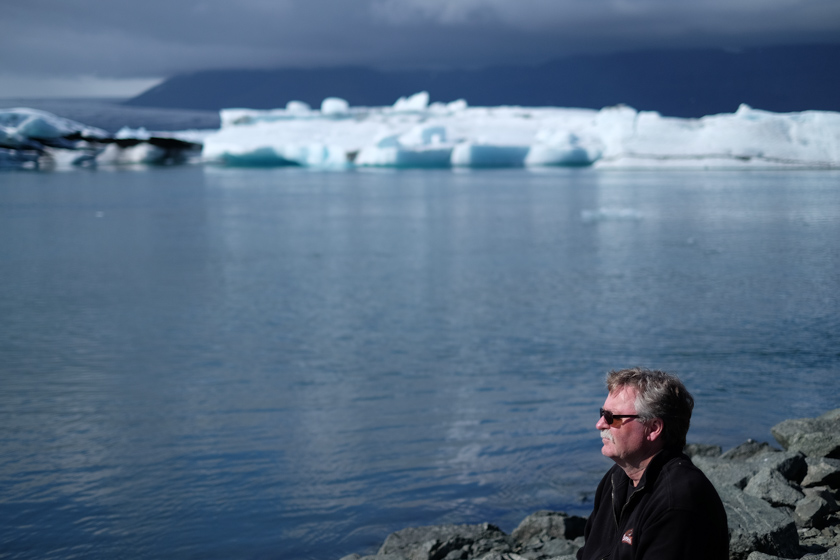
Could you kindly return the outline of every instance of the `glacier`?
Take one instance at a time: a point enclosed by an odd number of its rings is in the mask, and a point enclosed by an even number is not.
[[[550,107],[472,107],[464,100],[430,104],[428,92],[420,92],[383,107],[353,107],[341,98],[327,97],[317,109],[299,101],[290,101],[283,109],[257,110],[242,108],[222,109],[219,130],[187,131],[161,136],[142,130],[123,129],[112,139],[81,124],[30,109],[0,110],[0,163],[19,159],[31,166],[32,159],[47,153],[56,162],[61,151],[85,153],[63,157],[73,165],[192,162],[231,166],[300,166],[319,169],[390,168],[496,168],[562,166],[589,166],[599,169],[693,168],[698,169],[749,168],[840,169],[840,113],[824,111],[774,113],[741,105],[736,111],[694,119],[670,117],[625,106],[606,107],[600,110]]]

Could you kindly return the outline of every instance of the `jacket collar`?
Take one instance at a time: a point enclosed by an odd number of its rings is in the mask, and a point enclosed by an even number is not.
[[[655,455],[646,468],[637,486],[633,490],[630,500],[626,499],[629,491],[628,487],[631,483],[630,479],[621,468],[615,465],[612,476],[612,488],[613,508],[616,520],[620,520],[622,511],[625,505],[628,501],[636,499],[636,496],[642,494],[646,488],[652,487],[655,483],[664,466],[670,461],[675,458],[683,456],[682,452],[677,452],[667,449],[663,449]]]

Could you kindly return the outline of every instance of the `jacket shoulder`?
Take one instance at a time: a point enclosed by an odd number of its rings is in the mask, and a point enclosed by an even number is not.
[[[669,507],[673,509],[708,510],[709,508],[723,510],[723,505],[713,485],[702,471],[686,456],[682,455],[671,459],[663,468],[660,474],[658,484],[666,493],[669,503]]]

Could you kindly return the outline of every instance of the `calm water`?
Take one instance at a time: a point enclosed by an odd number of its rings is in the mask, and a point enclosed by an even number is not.
[[[0,175],[0,558],[231,558],[336,559],[349,552],[373,552],[389,532],[409,525],[490,521],[509,531],[528,513],[545,508],[586,515],[597,480],[607,467],[595,429],[606,370],[637,364],[678,372],[698,399],[690,440],[731,447],[749,438],[772,442],[769,428],[786,417],[814,416],[840,405],[840,172],[601,173],[590,170],[452,172],[448,171],[319,173],[287,170],[191,168]]]

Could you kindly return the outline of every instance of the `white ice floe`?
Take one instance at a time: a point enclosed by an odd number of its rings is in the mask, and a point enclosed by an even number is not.
[[[640,112],[624,105],[596,110],[560,108],[492,107],[469,107],[465,101],[430,104],[427,92],[400,99],[391,107],[351,107],[334,98],[325,100],[321,111],[281,109],[265,111],[239,109],[222,111],[222,129],[204,139],[204,161],[233,164],[322,166],[327,167],[460,167],[593,166],[599,168],[658,168],[667,167],[716,168],[769,167],[840,168],[840,113],[817,111],[781,114],[740,106],[736,112],[691,119],[664,117],[655,112]]]

